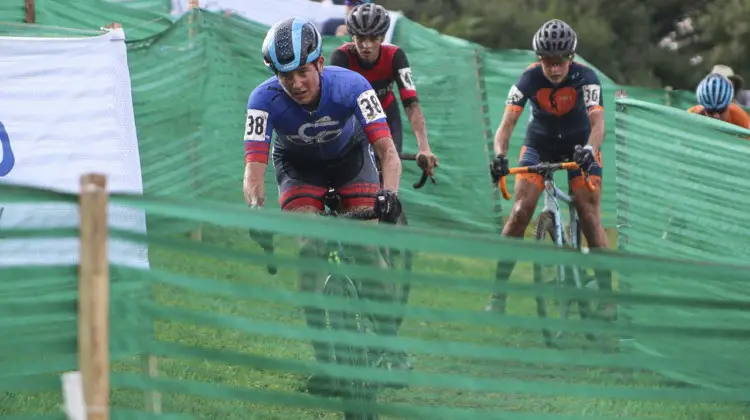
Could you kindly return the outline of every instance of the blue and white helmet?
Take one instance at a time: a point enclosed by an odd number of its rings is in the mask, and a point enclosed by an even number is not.
[[[715,73],[711,73],[700,82],[696,90],[696,96],[698,104],[704,107],[704,109],[710,112],[715,111],[722,111],[728,107],[734,98],[734,89],[730,80],[719,74]]]
[[[322,37],[314,24],[304,18],[294,17],[278,22],[269,29],[262,46],[262,51],[265,64],[275,73],[293,71],[300,67],[317,60],[322,55]]]

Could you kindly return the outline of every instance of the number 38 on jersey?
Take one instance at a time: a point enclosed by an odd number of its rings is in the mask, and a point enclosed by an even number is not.
[[[357,100],[358,105],[363,116],[367,123],[375,121],[379,119],[386,118],[386,116],[376,93],[372,88],[360,94]]]
[[[253,109],[249,109],[247,113],[245,132],[244,141],[266,141],[266,130],[269,113],[264,111]]]

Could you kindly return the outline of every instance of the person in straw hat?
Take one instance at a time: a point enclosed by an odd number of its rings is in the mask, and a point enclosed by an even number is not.
[[[733,69],[727,65],[717,64],[712,68],[711,73],[719,74],[725,77],[731,81],[734,88],[734,101],[743,106],[750,106],[750,92],[744,90],[744,81],[742,77],[734,73]]]

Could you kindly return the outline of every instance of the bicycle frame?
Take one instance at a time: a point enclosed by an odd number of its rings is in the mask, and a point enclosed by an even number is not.
[[[555,245],[561,247],[568,245],[575,249],[580,249],[579,239],[577,234],[579,227],[579,222],[573,200],[571,195],[564,192],[556,186],[552,173],[545,174],[544,187],[544,203],[543,212],[550,212],[553,216],[556,234]],[[569,209],[569,214],[570,236],[567,232],[562,217],[560,206],[560,202],[567,204]],[[583,284],[581,273],[577,266],[571,266],[571,270],[576,287],[581,288]],[[564,265],[557,265],[558,278],[561,283],[565,284],[566,280],[566,271]]]
[[[556,232],[556,245],[561,246],[568,244],[573,248],[578,249],[580,245],[578,235],[573,234],[568,237],[562,218],[560,206],[560,202],[567,204],[569,209],[569,223],[571,233],[578,232],[579,224],[575,207],[571,196],[558,188],[553,179],[545,179],[544,184],[544,205],[542,211],[553,213]]]

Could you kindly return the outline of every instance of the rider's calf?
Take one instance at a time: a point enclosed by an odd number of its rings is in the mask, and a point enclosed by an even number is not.
[[[602,224],[601,215],[601,178],[592,176],[592,180],[596,187],[596,191],[588,191],[582,184],[576,185],[575,182],[572,186],[574,193],[574,202],[579,219],[581,230],[587,241],[589,249],[593,252],[597,252],[608,248],[608,239]],[[595,270],[599,288],[602,290],[612,290],[612,275],[610,270],[602,270]]]

